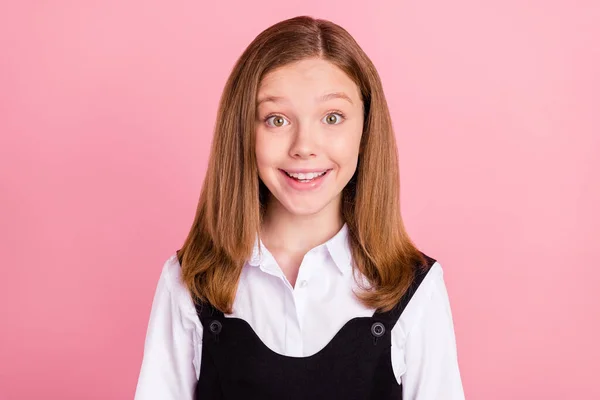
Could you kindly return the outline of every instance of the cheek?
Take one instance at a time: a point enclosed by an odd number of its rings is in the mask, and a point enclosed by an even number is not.
[[[338,160],[342,164],[355,163],[358,157],[361,137],[361,132],[347,132],[347,134],[330,142],[329,147],[331,150],[330,154]]]
[[[265,140],[264,135],[257,131],[256,134],[256,139],[255,152],[258,165],[263,165],[268,158],[269,151],[268,146],[269,144],[267,140]]]
[[[256,142],[255,151],[257,163],[259,170],[262,168],[266,168],[272,166],[277,160],[277,158],[280,153],[279,145],[276,140],[274,140],[263,133],[257,130],[256,137]]]

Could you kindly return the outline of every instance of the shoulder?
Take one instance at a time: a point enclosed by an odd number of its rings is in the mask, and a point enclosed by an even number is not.
[[[164,262],[162,267],[161,274],[159,279],[164,283],[171,292],[178,290],[177,286],[181,279],[181,268],[177,258],[176,254],[174,253],[167,258]]]
[[[443,269],[439,261],[435,259],[424,253],[421,253],[424,257],[427,263],[427,264],[423,271],[424,276],[421,283],[422,284],[418,286],[430,287],[435,284],[435,282],[443,278]],[[427,291],[427,289],[424,290]]]
[[[172,301],[183,314],[192,318],[196,316],[196,312],[190,293],[188,289],[182,280],[181,267],[176,254],[174,253],[167,258],[163,265],[159,280],[159,286],[162,284],[169,293]]]
[[[443,285],[443,270],[441,264],[436,260],[424,254],[427,264],[424,268],[420,268],[416,265],[416,279],[410,290],[412,294],[408,300],[408,302],[400,315],[392,331],[392,361],[396,377],[401,383],[401,377],[407,369],[405,354],[407,350],[407,339],[410,333],[423,321],[423,316],[429,311],[435,293],[440,290],[440,285]]]
[[[440,292],[445,293],[444,275],[444,271],[440,262],[426,255],[424,255],[428,263],[425,269],[421,270],[417,277],[418,285],[409,301],[397,322],[396,329],[402,332],[402,336],[406,337],[423,316],[430,304],[436,293]]]

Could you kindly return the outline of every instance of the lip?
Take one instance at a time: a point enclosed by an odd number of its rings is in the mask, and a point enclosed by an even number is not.
[[[307,168],[303,169],[281,169],[279,170],[284,171],[290,173],[302,173],[306,174],[307,173],[318,173],[331,170],[333,168],[309,169],[305,169]]]
[[[285,170],[280,169],[281,174],[288,186],[297,191],[311,191],[316,190],[323,185],[323,184],[328,178],[332,169],[316,170],[301,170],[299,171],[316,172],[320,172],[327,171],[324,175],[315,178],[310,182],[300,182],[296,179],[292,178],[287,174]],[[293,170],[294,172],[300,170]]]

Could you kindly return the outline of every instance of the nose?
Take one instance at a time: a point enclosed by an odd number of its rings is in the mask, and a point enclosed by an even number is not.
[[[299,158],[304,159],[316,156],[317,149],[318,145],[316,135],[316,129],[312,128],[307,124],[298,124],[294,136],[293,141],[290,147],[290,156],[294,158]]]

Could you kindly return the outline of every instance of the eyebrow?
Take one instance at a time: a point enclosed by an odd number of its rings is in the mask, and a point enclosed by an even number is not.
[[[337,98],[342,99],[347,101],[353,105],[353,103],[349,96],[342,92],[332,92],[334,93],[329,93],[317,98],[318,101],[323,102]],[[273,103],[287,102],[287,98],[280,96],[266,96],[258,100],[257,106],[265,102],[275,102]]]

